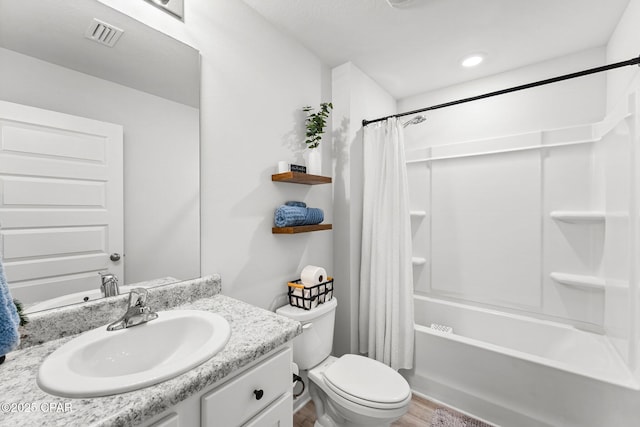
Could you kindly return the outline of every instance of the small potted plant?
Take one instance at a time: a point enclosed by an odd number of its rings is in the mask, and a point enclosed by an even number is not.
[[[321,174],[321,154],[318,148],[326,127],[326,121],[333,107],[332,103],[320,103],[320,109],[315,113],[313,107],[309,106],[304,107],[302,110],[308,114],[305,120],[306,132],[306,136],[305,143],[307,147],[306,155],[307,167],[308,173],[317,175]]]

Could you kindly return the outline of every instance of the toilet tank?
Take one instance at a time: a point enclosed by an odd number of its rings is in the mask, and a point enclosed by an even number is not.
[[[331,354],[335,319],[335,313],[337,302],[335,298],[332,299],[309,310],[306,310],[288,305],[281,307],[276,310],[277,314],[296,320],[302,323],[304,331],[293,340],[293,359],[300,369],[307,370],[317,365]]]

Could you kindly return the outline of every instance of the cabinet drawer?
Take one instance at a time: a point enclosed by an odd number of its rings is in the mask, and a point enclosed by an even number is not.
[[[293,405],[293,399],[291,393],[287,393],[254,418],[242,426],[245,427],[293,427],[293,413],[292,409]]]
[[[292,382],[291,373],[291,350],[287,348],[272,356],[243,374],[202,397],[202,426],[225,427],[241,425],[289,390]]]

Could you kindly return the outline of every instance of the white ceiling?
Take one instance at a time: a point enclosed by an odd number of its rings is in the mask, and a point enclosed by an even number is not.
[[[350,60],[397,99],[516,68],[587,49],[606,45],[629,0],[412,0],[403,8],[392,8],[383,0],[243,0],[251,7],[283,31],[298,40],[332,68]],[[461,58],[472,52],[484,52],[488,57],[483,64],[473,69],[463,69],[459,64]]]
[[[0,46],[46,61],[188,105],[199,107],[200,56],[198,51],[115,10],[95,0],[0,0]],[[103,46],[84,37],[85,31],[94,17],[124,30],[124,33],[113,48]]]

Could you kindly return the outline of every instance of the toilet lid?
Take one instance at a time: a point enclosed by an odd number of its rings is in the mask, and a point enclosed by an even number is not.
[[[410,396],[410,388],[407,382],[401,375],[391,368],[373,359],[357,355],[347,354],[338,359],[323,372],[324,379],[336,393],[349,400],[375,407],[386,406],[393,406],[397,404],[404,404]]]

